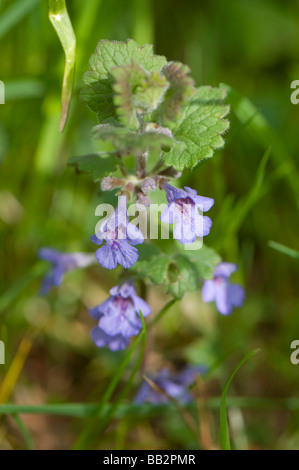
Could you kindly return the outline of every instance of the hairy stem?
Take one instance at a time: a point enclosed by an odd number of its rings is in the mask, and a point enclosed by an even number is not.
[[[147,156],[147,152],[144,152],[144,153],[137,156],[136,167],[137,178],[141,179],[145,178],[146,174],[146,166]]]

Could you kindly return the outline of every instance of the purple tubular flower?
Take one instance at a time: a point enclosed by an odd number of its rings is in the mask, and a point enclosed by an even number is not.
[[[237,284],[230,284],[229,281],[231,274],[237,270],[237,264],[222,262],[217,267],[214,273],[213,279],[211,280],[204,281],[202,292],[202,297],[204,302],[210,302],[215,301],[217,309],[222,315],[230,315],[235,307],[241,307],[244,301],[245,295],[245,291],[243,287]]]
[[[71,270],[78,268],[82,268],[87,267],[94,263],[94,259],[93,255],[78,252],[72,253],[65,253],[49,248],[41,248],[38,253],[38,256],[40,259],[48,261],[52,263],[52,269],[44,276],[41,289],[41,294],[45,294],[49,291],[52,286],[57,286],[61,285],[65,273]]]
[[[172,373],[167,369],[163,369],[155,376],[149,376],[150,379],[156,384],[158,388],[164,391],[165,395],[152,387],[147,382],[143,382],[142,386],[134,399],[135,403],[141,403],[148,402],[158,404],[170,402],[168,396],[177,400],[182,403],[190,402],[192,400],[192,396],[188,389],[191,384],[195,382],[196,375],[204,373],[206,370],[206,366],[187,366],[180,372],[176,373]]]
[[[102,330],[98,327],[96,327],[92,329],[91,333],[91,337],[97,347],[103,347],[108,346],[110,350],[115,351],[122,350],[126,348],[128,346],[129,342],[129,338],[126,338],[119,334],[114,336],[110,336],[108,335]]]
[[[144,238],[138,227],[131,223],[129,223],[129,219],[126,207],[122,202],[110,217],[109,217],[101,224],[99,232],[91,237],[91,241],[98,245],[102,245],[103,241],[106,243],[97,250],[95,255],[97,260],[104,268],[113,269],[119,264],[124,268],[127,269],[136,263],[139,255],[138,250],[133,245],[143,244]]]
[[[92,330],[91,335],[92,339],[98,347],[108,346],[112,350],[124,349],[128,345],[130,337],[138,334],[142,327],[140,316],[140,310],[145,318],[151,313],[151,309],[147,303],[137,295],[133,286],[128,283],[124,283],[121,287],[117,286],[113,287],[110,291],[111,296],[101,304],[89,310],[92,317],[99,320],[97,327]]]
[[[215,204],[213,199],[197,195],[197,191],[187,187],[183,188],[186,190],[176,188],[167,183],[164,183],[163,188],[166,192],[166,196],[169,204],[164,210],[161,215],[161,221],[167,223],[172,224],[176,222],[174,227],[173,234],[174,238],[183,244],[189,244],[194,242],[197,237],[202,237],[208,235],[212,226],[212,222],[210,218],[199,213],[199,210],[206,212]]]

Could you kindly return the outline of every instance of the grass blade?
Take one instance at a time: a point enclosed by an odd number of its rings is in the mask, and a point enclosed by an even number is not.
[[[264,194],[262,190],[265,172],[268,161],[272,150],[268,148],[261,159],[256,173],[254,182],[250,190],[246,196],[236,205],[231,216],[231,223],[227,228],[227,232],[225,237],[223,237],[223,241],[235,234],[241,226],[247,215],[254,206]]]
[[[7,403],[8,404],[0,404],[0,415],[9,414],[43,414],[55,416],[62,416],[74,418],[86,418],[93,417],[98,407],[97,403],[56,403],[37,405],[27,405]],[[227,407],[236,407],[249,410],[261,410],[274,411],[281,410],[293,412],[299,411],[299,399],[297,396],[285,398],[243,397],[226,397],[226,403]],[[137,417],[142,418],[176,412],[176,407],[171,403],[161,405],[146,403],[141,405],[132,403],[124,403],[119,406],[114,416],[118,418],[131,417]],[[215,396],[207,399],[205,402],[206,407],[213,410],[219,410],[220,397]],[[108,404],[103,409],[103,418],[109,413],[112,405]],[[196,403],[185,405],[189,409],[196,409]]]
[[[20,343],[17,351],[3,380],[0,387],[0,403],[4,403],[9,400],[12,393],[22,371],[26,360],[31,349],[33,341],[33,333],[27,332],[23,337]]]
[[[61,133],[64,129],[69,111],[70,104],[72,93],[75,69],[76,51],[76,39],[68,13],[66,6],[65,0],[49,0],[49,18],[59,38],[65,53],[65,65],[62,90],[61,103],[61,114],[59,128]]]
[[[233,111],[241,123],[249,129],[257,140],[264,148],[266,150],[270,147],[273,156],[277,164],[286,163],[289,170],[286,174],[296,199],[297,206],[299,209],[299,173],[291,156],[290,156],[284,143],[274,129],[272,129],[264,115],[260,111],[248,98],[243,96],[230,86],[225,84],[221,84],[228,92],[227,100],[231,105]]]
[[[171,299],[163,308],[154,318],[151,322],[148,327],[148,329],[150,328],[157,323],[172,306],[173,305],[177,302],[177,299]]]
[[[143,330],[131,347],[130,351],[125,357],[118,369],[116,373],[113,377],[101,401],[94,410],[93,419],[89,425],[85,427],[81,434],[79,436],[73,447],[74,450],[83,449],[86,444],[89,440],[90,435],[94,427],[95,420],[101,416],[105,406],[108,402],[117,386],[121,378],[123,373],[128,365],[144,334]]]
[[[231,446],[230,441],[228,425],[226,407],[226,395],[231,382],[237,372],[248,360],[259,352],[260,352],[260,349],[256,349],[246,355],[239,363],[234,370],[228,380],[223,390],[221,398],[220,407],[220,436],[221,446],[222,450],[231,450]]]
[[[269,241],[268,244],[270,247],[293,258],[298,259],[299,259],[299,252],[282,244],[278,243],[274,241]]]
[[[18,414],[13,414],[13,416],[15,420],[24,439],[27,451],[28,450],[35,450],[35,447],[33,439],[30,432],[25,424]]]
[[[103,419],[96,428],[94,434],[99,434],[109,423],[116,413],[122,401],[126,396],[130,390],[133,384],[134,379],[141,365],[145,351],[146,343],[146,329],[145,325],[144,318],[140,311],[140,315],[142,323],[141,342],[142,342],[138,358],[131,374],[128,381],[123,389],[117,398],[111,406]]]

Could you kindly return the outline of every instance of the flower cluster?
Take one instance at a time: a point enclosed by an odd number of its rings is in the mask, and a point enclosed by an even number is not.
[[[95,235],[91,236],[91,241],[96,244],[101,246],[96,252],[95,256],[98,263],[107,269],[115,269],[118,264],[127,269],[134,265],[138,259],[138,249],[133,245],[138,245],[144,243],[144,236],[137,226],[129,222],[129,218],[126,205],[126,196],[119,197],[119,204],[113,213],[101,223],[99,231]],[[197,237],[202,237],[208,235],[212,226],[212,222],[210,218],[202,215],[199,211],[206,212],[213,206],[214,200],[210,198],[197,195],[197,191],[188,187],[184,190],[176,188],[165,182],[162,186],[165,191],[168,205],[161,214],[161,221],[170,224],[175,224],[173,232],[173,236],[182,244],[190,244],[194,242]],[[150,190],[155,189],[147,182],[145,186],[149,186]]]
[[[92,317],[98,320],[98,326],[91,331],[91,336],[95,344],[99,347],[107,346],[113,351],[123,349],[127,347],[131,336],[137,335],[140,331],[142,326],[140,315],[140,310],[144,318],[151,313],[151,309],[145,301],[137,295],[133,286],[129,282],[122,285],[113,287],[110,291],[111,296],[101,304],[91,309],[90,313]]]
[[[212,156],[213,150],[223,144],[222,134],[229,125],[224,118],[228,112],[228,106],[222,104],[223,91],[207,87],[195,88],[193,79],[189,75],[189,68],[178,62],[168,62],[161,56],[154,56],[148,46],[140,47],[130,40],[126,44],[102,40],[91,60],[92,71],[85,75],[87,88],[82,94],[83,99],[98,116],[99,122],[92,132],[95,138],[108,143],[108,151],[72,158],[70,162],[78,171],[90,174],[94,182],[100,181],[102,191],[117,190],[118,199],[108,216],[98,224],[90,240],[96,247],[95,254],[59,252],[50,248],[41,248],[38,256],[52,265],[43,280],[41,291],[45,295],[52,286],[59,286],[67,272],[77,268],[87,267],[96,262],[105,269],[110,271],[122,266],[126,271],[138,263],[133,269],[137,276],[159,284],[164,283],[166,292],[180,300],[187,289],[194,293],[202,280],[202,298],[204,302],[215,302],[217,310],[223,315],[230,315],[234,308],[242,305],[246,294],[242,286],[230,283],[230,276],[237,268],[236,264],[222,262],[213,270],[219,256],[210,247],[203,247],[202,252],[191,256],[183,255],[182,244],[186,250],[196,250],[201,243],[195,242],[208,236],[212,227],[212,219],[205,214],[214,206],[214,199],[202,196],[194,189],[187,186],[179,188],[169,182],[180,177],[182,170],[193,168],[199,161]],[[144,324],[143,319],[152,313],[151,307],[137,294],[133,282],[125,281],[111,288],[109,298],[88,310],[95,324],[90,333],[91,339],[97,348],[107,347],[112,351],[121,351],[128,347],[132,338],[140,333]],[[186,365],[182,370],[174,372],[164,367],[158,373],[147,375],[134,399],[134,404],[165,404],[173,401],[184,404],[193,401],[198,377],[207,371],[207,367]],[[143,250],[142,260],[138,262],[140,245],[144,243],[146,235],[135,224],[129,221],[128,201],[135,200],[139,213],[154,209],[150,194],[157,190],[162,191],[165,202],[160,217],[163,232],[166,224],[172,227],[177,253],[171,254],[168,246],[163,254],[155,245],[153,250]],[[125,164],[126,157],[134,157],[136,172],[132,174],[132,162]],[[160,319],[174,301],[170,301],[155,318]],[[179,121],[179,132],[172,133],[175,121]],[[144,343],[139,357],[144,361]],[[128,360],[134,351],[133,347],[128,355]],[[202,118],[203,113],[205,118],[204,129]],[[120,368],[115,378],[119,379]]]
[[[192,398],[189,388],[195,381],[197,375],[203,374],[207,370],[205,366],[199,365],[201,366],[186,366],[182,371],[175,373],[170,372],[168,369],[163,369],[153,376],[149,375],[148,377],[153,384],[152,387],[149,382],[144,381],[135,398],[135,403],[141,403],[148,402],[156,404],[160,404],[169,402],[171,398],[183,403],[190,402]]]

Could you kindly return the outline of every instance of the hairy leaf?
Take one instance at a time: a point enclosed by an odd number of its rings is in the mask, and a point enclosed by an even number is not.
[[[196,90],[194,86],[194,80],[189,75],[190,70],[188,66],[178,62],[171,62],[163,67],[162,72],[170,84],[163,101],[159,107],[156,114],[158,121],[163,125],[168,125],[176,120],[182,107],[190,98],[196,94]]]
[[[85,74],[83,78],[84,82],[87,87],[82,90],[81,95],[82,100],[98,115],[99,123],[111,118],[116,118],[116,112],[115,105],[113,101],[114,92],[112,86],[113,82],[113,78],[110,72],[112,68],[121,65],[129,65],[133,60],[141,66],[148,72],[151,73],[155,70],[160,71],[167,61],[165,57],[154,55],[152,45],[146,45],[141,47],[134,41],[130,39],[125,43],[117,41],[101,40],[97,46],[95,54],[91,55],[90,66],[91,70]]]
[[[147,252],[148,256],[141,256],[132,269],[136,272],[137,276],[143,279],[148,279],[154,283],[159,285],[164,284],[166,292],[170,292],[177,299],[181,299],[186,291],[196,291],[199,287],[200,280],[205,279],[211,279],[216,266],[221,260],[214,250],[203,245],[199,250],[190,251],[184,250],[179,254],[173,256],[160,252],[156,252],[157,250]]]
[[[181,115],[176,124],[171,127],[173,134],[176,139],[185,143],[187,148],[180,154],[177,154],[174,149],[168,153],[164,155],[164,161],[169,165],[180,171],[186,168],[192,168],[201,160],[212,157],[214,149],[222,147],[224,143],[222,135],[228,128],[229,124],[228,120],[222,119],[229,113],[229,106],[222,104],[225,97],[225,90],[221,88],[213,88],[205,86],[199,88],[195,97],[186,105],[182,109]]]
[[[113,88],[116,94],[114,98],[114,103],[117,108],[117,113],[122,124],[127,127],[137,130],[140,126],[140,122],[138,116],[151,112],[159,105],[169,85],[165,77],[155,70],[151,74],[133,61],[130,65],[122,65],[111,69],[111,74],[115,80]]]
[[[101,179],[116,170],[119,163],[119,159],[115,155],[111,154],[102,154],[96,153],[83,156],[73,157],[68,161],[68,165],[74,166],[79,172],[88,173],[95,182]]]
[[[187,258],[182,255],[178,255],[169,263],[167,273],[167,280],[165,284],[166,292],[170,292],[174,297],[178,299],[182,298],[184,294],[188,291],[192,292],[198,290],[198,276],[195,267]]]

